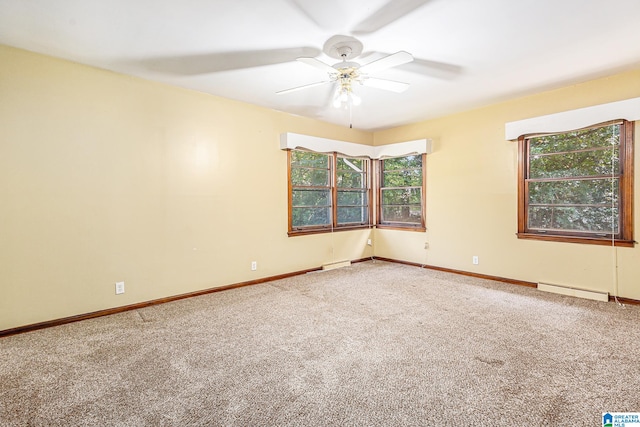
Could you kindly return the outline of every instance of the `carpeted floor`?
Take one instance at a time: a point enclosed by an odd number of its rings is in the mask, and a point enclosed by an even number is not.
[[[0,425],[5,426],[379,426],[500,426],[600,426],[602,411],[640,411],[640,307],[602,303],[543,293],[529,288],[378,261],[188,299],[129,312],[0,339]]]

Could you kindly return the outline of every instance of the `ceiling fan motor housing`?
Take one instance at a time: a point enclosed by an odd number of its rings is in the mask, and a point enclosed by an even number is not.
[[[363,45],[360,41],[350,36],[337,35],[332,37],[323,45],[323,52],[333,59],[348,60],[358,57],[362,53]]]

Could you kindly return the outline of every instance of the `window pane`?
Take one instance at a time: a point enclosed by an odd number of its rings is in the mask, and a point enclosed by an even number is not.
[[[366,208],[362,207],[338,207],[337,212],[338,224],[353,223],[364,223],[368,222],[368,212]]]
[[[347,205],[356,206],[367,206],[367,191],[338,191],[338,206],[343,206]]]
[[[569,177],[611,175],[613,166],[613,174],[619,173],[618,149],[617,145],[614,150],[609,149],[583,152],[576,152],[543,156],[532,155],[530,161],[530,178],[546,178]]]
[[[293,227],[298,227],[320,225],[330,225],[330,207],[306,208],[296,208],[295,206],[292,210],[292,223]]]
[[[382,209],[382,221],[387,222],[398,222],[416,224],[421,224],[421,205],[413,205],[411,206],[384,206]]]
[[[337,187],[342,188],[364,188],[364,174],[358,173],[354,171],[351,172],[347,171],[337,171]]]
[[[609,205],[618,203],[619,181],[617,178],[613,180],[613,189],[611,179],[584,180],[567,180],[557,181],[535,182],[529,183],[529,204],[602,204]]]
[[[337,161],[337,170],[347,170],[355,172],[364,172],[365,160],[361,159],[353,158],[345,158],[339,157]]]
[[[620,130],[621,124],[566,133],[555,135],[551,135],[529,138],[531,154],[553,153],[578,150],[599,147],[603,147],[619,144]]]
[[[291,168],[291,181],[293,185],[308,186],[329,186],[329,170],[325,169],[317,169],[295,168]]]
[[[328,168],[329,166],[329,155],[325,154],[309,152],[299,151],[291,151],[291,165],[298,167],[305,167]]]
[[[422,186],[422,169],[415,169],[413,170],[406,170],[386,172],[383,173],[383,187],[392,187],[415,186]]]
[[[414,155],[410,156],[395,158],[387,159],[383,161],[383,171],[404,169],[418,168],[422,167],[422,155]]]
[[[421,196],[422,188],[407,188],[403,189],[382,189],[382,205],[405,205],[412,204],[421,205]]]
[[[617,208],[612,210],[611,207],[544,207],[534,206],[529,208],[529,228],[538,229],[561,230],[567,231],[611,233],[612,227],[612,216],[613,218],[613,230],[614,234],[618,234],[618,212]]]
[[[331,206],[330,190],[314,190],[298,189],[294,189],[292,193],[293,201],[293,206],[299,207],[300,206]]]

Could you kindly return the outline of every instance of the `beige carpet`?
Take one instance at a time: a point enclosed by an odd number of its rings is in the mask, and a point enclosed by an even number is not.
[[[441,425],[446,426],[599,426],[603,411],[640,411],[640,307],[601,303],[542,293],[537,290],[429,270],[377,261],[174,302],[139,310],[0,339],[0,426],[264,426],[268,425],[351,426]]]

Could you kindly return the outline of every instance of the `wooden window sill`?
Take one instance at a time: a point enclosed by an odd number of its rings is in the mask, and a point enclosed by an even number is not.
[[[569,236],[529,233],[515,233],[519,239],[524,239],[544,241],[549,241],[569,243],[589,244],[593,245],[612,246],[612,239],[592,237]],[[624,247],[634,247],[635,241],[631,240],[622,240],[618,239],[613,242],[615,246]]]

